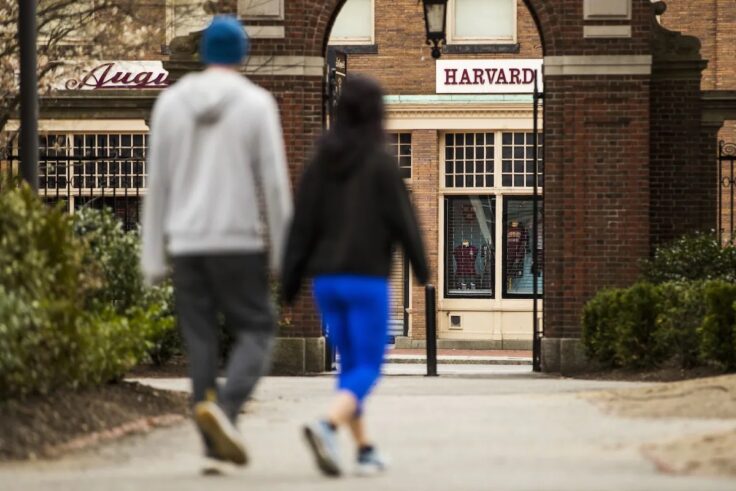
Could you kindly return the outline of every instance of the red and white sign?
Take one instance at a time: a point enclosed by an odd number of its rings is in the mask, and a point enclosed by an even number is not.
[[[132,89],[160,89],[168,87],[170,83],[168,73],[164,68],[161,61],[110,61],[100,63],[89,68],[84,69],[78,77],[65,80],[63,88],[69,90]]]
[[[538,88],[541,93],[543,89],[542,76],[542,59],[520,59],[516,60],[438,60],[436,64],[436,93],[480,94],[499,93],[513,94],[517,93],[533,93],[535,77],[538,77]]]

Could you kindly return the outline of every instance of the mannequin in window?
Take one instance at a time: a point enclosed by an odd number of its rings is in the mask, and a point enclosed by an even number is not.
[[[476,283],[476,269],[475,265],[478,254],[478,248],[470,243],[467,239],[464,239],[460,245],[456,246],[453,252],[456,264],[455,275],[457,288],[462,289],[475,289]]]
[[[512,221],[509,226],[507,233],[507,274],[509,279],[523,276],[524,270],[524,260],[526,255],[529,251],[529,234],[525,227],[519,221]]]
[[[490,289],[492,288],[491,284],[494,272],[493,270],[495,263],[495,250],[491,241],[488,241],[481,245],[479,254],[481,259],[480,268],[480,274],[479,287],[483,289]]]

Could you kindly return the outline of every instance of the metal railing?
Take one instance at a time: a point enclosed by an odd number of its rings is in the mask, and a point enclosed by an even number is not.
[[[70,213],[83,207],[101,208],[108,207],[121,219],[126,230],[137,229],[140,217],[141,198],[145,195],[147,180],[145,156],[126,157],[112,152],[106,154],[91,156],[72,156],[40,155],[38,169],[38,193],[43,200],[50,204],[65,203]],[[8,149],[0,149],[0,172],[7,178],[19,177],[21,167],[19,157]]]

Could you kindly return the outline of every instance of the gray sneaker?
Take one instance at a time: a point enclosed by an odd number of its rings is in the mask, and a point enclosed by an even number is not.
[[[360,450],[358,453],[357,463],[355,471],[358,476],[372,476],[386,471],[388,466],[386,461],[375,448],[372,447],[368,449]]]
[[[342,474],[339,461],[339,455],[336,432],[324,421],[318,421],[304,426],[304,434],[307,441],[314,454],[319,469],[327,476],[336,477]]]

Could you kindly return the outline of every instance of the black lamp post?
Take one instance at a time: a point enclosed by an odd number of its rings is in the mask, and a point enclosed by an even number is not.
[[[20,0],[19,5],[18,33],[20,49],[20,146],[21,176],[35,191],[38,187],[38,98],[36,49],[37,49],[36,18],[37,0]]]
[[[440,46],[446,41],[446,26],[447,0],[422,0],[423,4],[427,39],[427,44],[432,45],[432,57],[438,60],[441,56]]]

